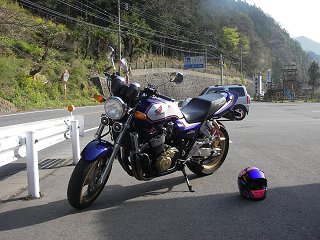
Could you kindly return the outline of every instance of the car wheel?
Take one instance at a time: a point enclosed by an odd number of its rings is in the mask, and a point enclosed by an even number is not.
[[[242,105],[238,105],[233,108],[233,109],[235,113],[235,119],[236,121],[240,121],[244,119],[245,118],[247,113],[245,107],[241,106]]]

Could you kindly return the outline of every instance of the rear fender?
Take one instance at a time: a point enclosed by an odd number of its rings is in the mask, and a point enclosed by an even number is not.
[[[112,153],[113,149],[113,145],[110,143],[106,141],[100,140],[94,140],[90,142],[86,145],[86,147],[82,150],[81,155],[81,157],[85,160],[89,161],[93,161],[100,158],[110,157]]]

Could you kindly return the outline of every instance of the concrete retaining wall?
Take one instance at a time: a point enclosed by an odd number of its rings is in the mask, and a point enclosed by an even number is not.
[[[17,110],[15,106],[13,106],[15,105],[1,98],[0,99],[0,114],[2,114],[12,112],[16,112]]]
[[[159,86],[158,90],[161,94],[169,96],[178,100],[183,99],[187,97],[194,97],[199,95],[204,88],[211,85],[217,85],[221,83],[220,76],[211,74],[203,73],[187,70],[168,68],[161,68],[157,69],[147,69],[131,70],[131,80],[129,81],[134,81],[140,83],[142,88],[143,88],[149,84],[154,84],[152,85]],[[170,79],[170,74],[178,71],[184,73],[184,82],[180,84],[175,84],[171,83],[163,84]],[[223,77],[223,84],[230,84],[234,83],[248,85],[246,80],[241,82],[240,79],[237,79],[229,77]],[[100,82],[101,86],[95,82],[95,85],[102,89],[107,89],[103,86],[105,81],[102,78]],[[253,84],[249,84],[250,86]],[[98,79],[94,80],[97,81]]]

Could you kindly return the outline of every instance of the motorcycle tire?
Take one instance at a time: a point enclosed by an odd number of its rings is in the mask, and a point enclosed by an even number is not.
[[[211,174],[215,172],[223,163],[227,155],[229,147],[229,136],[224,126],[221,125],[220,128],[219,132],[221,141],[218,143],[221,150],[220,154],[217,156],[208,157],[208,158],[204,160],[202,164],[198,163],[195,162],[197,161],[192,161],[187,164],[188,167],[191,171],[199,176],[206,176]]]
[[[75,167],[69,181],[67,193],[67,198],[71,206],[77,209],[83,209],[91,205],[96,199],[100,194],[107,182],[111,171],[111,168],[105,181],[99,185],[98,182],[104,169],[105,164],[108,159],[98,159],[94,161],[88,161],[81,158]]]

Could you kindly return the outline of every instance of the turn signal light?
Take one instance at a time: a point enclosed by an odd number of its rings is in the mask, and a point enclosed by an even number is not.
[[[147,118],[147,117],[144,113],[137,111],[134,113],[134,118],[137,119],[142,120],[146,120]]]
[[[105,96],[100,95],[96,95],[96,93],[93,97],[95,100],[101,103],[105,102],[107,100],[103,97]]]

